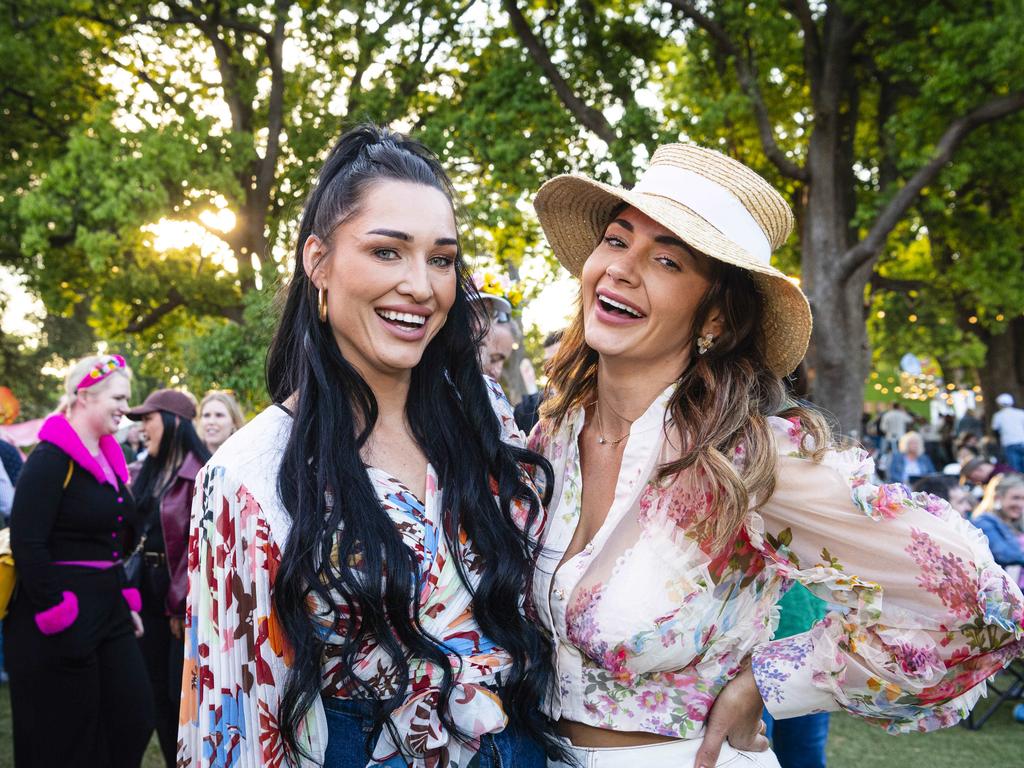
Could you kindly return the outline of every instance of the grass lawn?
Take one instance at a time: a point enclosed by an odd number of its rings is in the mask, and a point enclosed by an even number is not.
[[[828,768],[1024,768],[1024,724],[1013,722],[1011,703],[1002,706],[981,731],[973,732],[959,726],[934,733],[891,736],[876,728],[862,723],[847,715],[833,713],[828,748]],[[0,768],[13,768],[10,704],[8,693],[5,686],[0,692]],[[143,763],[143,768],[162,768],[163,764],[154,736]]]

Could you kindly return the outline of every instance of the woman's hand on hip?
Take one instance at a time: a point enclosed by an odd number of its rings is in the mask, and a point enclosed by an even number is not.
[[[727,740],[731,746],[738,750],[759,752],[769,749],[769,742],[765,735],[765,725],[762,720],[763,702],[748,661],[745,661],[742,671],[726,685],[715,700],[706,722],[704,739],[695,759],[694,768],[715,768],[723,743]]]
[[[180,640],[183,638],[183,618],[178,616],[172,616],[169,618],[170,632],[174,638]]]

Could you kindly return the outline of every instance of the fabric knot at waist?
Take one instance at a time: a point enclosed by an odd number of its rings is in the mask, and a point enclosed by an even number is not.
[[[448,708],[451,720],[458,725],[467,740],[463,740],[450,733],[437,714],[441,693],[438,687],[432,686],[413,693],[388,717],[393,729],[385,727],[377,740],[369,766],[394,765],[391,761],[398,756],[413,768],[433,768],[438,765],[453,768],[465,768],[478,751],[483,735],[502,732],[508,720],[497,693],[478,683],[461,682],[454,685],[448,698]]]

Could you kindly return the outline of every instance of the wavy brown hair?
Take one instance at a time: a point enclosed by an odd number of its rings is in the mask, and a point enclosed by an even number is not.
[[[705,355],[692,354],[667,409],[666,431],[674,425],[681,442],[679,459],[659,467],[659,479],[667,480],[689,469],[700,477],[713,479],[708,488],[711,498],[708,516],[698,523],[697,534],[719,550],[735,537],[750,506],[763,504],[774,493],[777,446],[767,417],[799,418],[805,435],[801,446],[803,453],[818,462],[834,440],[825,419],[817,412],[788,398],[785,382],[766,366],[762,333],[763,302],[758,288],[748,271],[711,259],[711,285],[695,311],[691,328],[685,330],[694,345],[699,331],[715,310],[721,311],[723,330]],[[564,334],[559,351],[549,364],[549,393],[541,408],[541,415],[558,426],[577,408],[590,406],[597,398],[598,353],[586,343],[581,295],[576,314]],[[743,447],[742,461],[733,461],[739,446]]]

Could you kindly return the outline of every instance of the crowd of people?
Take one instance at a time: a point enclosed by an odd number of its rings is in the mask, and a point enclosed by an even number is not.
[[[424,145],[374,125],[345,132],[326,157],[297,227],[294,267],[266,363],[271,404],[245,424],[231,396],[211,392],[199,404],[178,389],[155,390],[133,408],[130,368],[117,354],[79,360],[66,379],[66,407],[47,420],[14,488],[11,536],[19,581],[4,626],[17,766],[137,766],[155,729],[168,766],[286,766],[426,768],[762,766],[822,751],[822,719],[815,743],[771,751],[761,711],[768,709],[777,739],[788,719],[841,710],[896,731],[925,730],[957,723],[981,694],[984,680],[1024,652],[1024,596],[993,554],[1015,537],[1010,510],[1021,508],[1021,488],[1001,476],[975,528],[938,495],[910,494],[902,483],[930,477],[926,445],[904,440],[883,484],[862,449],[839,442],[814,407],[793,398],[784,381],[806,354],[812,316],[804,293],[769,261],[794,226],[786,200],[752,170],[717,152],[688,144],[663,145],[632,190],[575,175],[555,177],[538,190],[533,206],[556,259],[579,280],[579,300],[568,328],[544,341],[547,383],[542,391],[525,367],[526,395],[514,410],[497,383],[516,339],[508,299],[478,290],[464,264],[451,182]],[[775,635],[778,602],[794,583],[821,600]],[[140,425],[121,447],[115,438],[124,416]],[[960,474],[981,477],[968,460]]]
[[[878,476],[890,482],[901,483],[916,492],[925,492],[947,500],[954,509],[983,531],[994,558],[1020,585],[1024,586],[1024,424],[1024,409],[1017,408],[1012,393],[1002,393],[996,399],[997,410],[992,417],[990,430],[974,410],[968,408],[958,420],[953,414],[944,414],[937,423],[910,413],[898,401],[874,418],[864,414],[864,443],[874,455]]]

